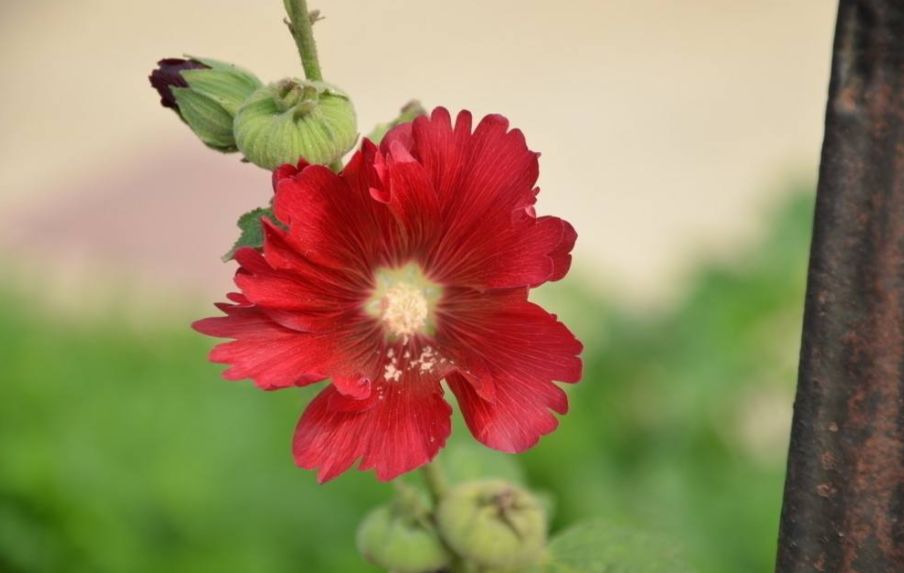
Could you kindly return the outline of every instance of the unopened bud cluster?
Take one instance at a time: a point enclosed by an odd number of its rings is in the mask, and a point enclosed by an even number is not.
[[[498,479],[463,483],[446,492],[433,511],[398,502],[375,510],[362,522],[358,532],[358,549],[370,562],[391,572],[406,573],[429,573],[442,570],[455,560],[470,570],[497,573],[516,573],[530,570],[543,559],[547,538],[547,516],[541,503],[529,492],[509,482]]]
[[[355,112],[350,100],[342,91],[323,82],[292,79],[285,79],[265,86],[255,75],[234,65],[206,58],[168,58],[160,61],[150,77],[151,84],[160,94],[161,104],[174,110],[179,116],[206,145],[221,152],[241,152],[246,160],[270,171],[285,163],[296,164],[301,157],[310,163],[329,164],[338,160],[352,148],[358,136]]]

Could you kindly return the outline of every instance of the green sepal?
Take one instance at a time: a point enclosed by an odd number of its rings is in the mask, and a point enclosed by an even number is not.
[[[207,58],[191,58],[209,67],[209,69],[186,70],[180,73],[192,90],[213,100],[219,104],[232,116],[236,114],[240,106],[252,93],[264,84],[252,73],[232,64]]]
[[[237,151],[232,129],[233,119],[227,110],[215,101],[188,88],[173,87],[172,92],[179,109],[180,115],[193,131],[206,145],[223,152]]]
[[[238,239],[230,250],[223,257],[224,262],[231,260],[239,249],[244,247],[261,248],[263,244],[264,232],[261,220],[264,216],[277,225],[282,226],[276,218],[271,208],[257,208],[242,215],[238,220],[237,225],[241,232]]]

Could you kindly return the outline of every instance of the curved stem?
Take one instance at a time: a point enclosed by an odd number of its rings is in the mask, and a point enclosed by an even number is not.
[[[310,15],[307,6],[306,0],[284,0],[284,4],[290,20],[290,28],[299,52],[306,78],[310,80],[319,81],[323,79],[316,48]]]

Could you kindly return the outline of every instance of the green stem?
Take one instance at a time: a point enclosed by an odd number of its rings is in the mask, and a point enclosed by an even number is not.
[[[462,558],[456,555],[452,557],[453,559],[449,569],[450,573],[471,573],[472,569],[470,569]]]
[[[435,526],[436,512],[436,508],[447,490],[447,482],[438,462],[434,461],[421,467],[421,472],[434,505],[434,510],[431,516]],[[449,568],[450,573],[467,573],[470,571],[467,564],[461,556],[454,552],[445,539],[440,535],[441,540],[449,553],[452,557],[452,561]]]
[[[284,4],[290,20],[290,28],[299,52],[306,78],[313,81],[323,81],[315,43],[311,21],[306,0],[284,0]]]
[[[446,490],[446,482],[441,470],[437,462],[432,462],[421,467],[421,472],[434,505],[438,504]]]

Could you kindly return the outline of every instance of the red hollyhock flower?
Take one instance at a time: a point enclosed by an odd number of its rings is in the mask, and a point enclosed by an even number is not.
[[[538,172],[537,154],[527,150],[523,135],[499,115],[486,116],[472,132],[470,112],[460,112],[453,126],[449,113],[442,108],[390,132],[379,147],[366,140],[340,175],[322,166],[283,166],[274,173],[274,212],[287,231],[263,219],[265,238],[262,252],[246,248],[235,254],[240,267],[234,279],[242,294],[230,294],[231,304],[218,304],[227,316],[199,320],[193,327],[204,334],[235,339],[214,348],[210,360],[231,365],[223,375],[230,380],[251,378],[263,389],[303,386],[330,378],[331,382],[309,405],[297,425],[292,448],[298,466],[319,470],[319,481],[332,479],[361,458],[360,469],[375,469],[378,478],[386,481],[432,460],[449,435],[451,409],[443,397],[442,379],[455,394],[472,434],[486,446],[508,452],[524,451],[558,426],[553,412],[566,413],[567,395],[553,381],[576,382],[581,378],[580,342],[553,316],[528,300],[528,289],[565,276],[576,234],[570,223],[554,217],[536,217],[533,210]]]

